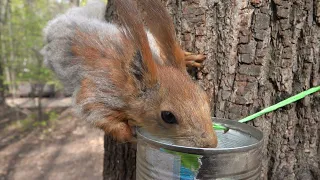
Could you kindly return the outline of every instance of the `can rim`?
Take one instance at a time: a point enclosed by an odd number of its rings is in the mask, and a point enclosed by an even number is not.
[[[141,139],[156,146],[159,146],[166,149],[178,152],[186,153],[191,154],[203,155],[220,154],[235,153],[247,151],[255,149],[262,146],[263,141],[264,137],[263,132],[252,126],[232,120],[228,119],[218,118],[212,117],[213,122],[218,123],[230,129],[236,130],[248,134],[258,140],[256,141],[258,142],[245,146],[238,147],[232,148],[203,148],[191,147],[175,145],[168,144],[164,142],[160,142],[143,135],[143,130],[142,132],[141,128],[137,128],[137,132],[138,140]]]

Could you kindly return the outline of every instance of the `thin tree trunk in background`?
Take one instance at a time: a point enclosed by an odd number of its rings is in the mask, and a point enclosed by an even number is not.
[[[6,65],[5,69],[7,82],[9,83],[8,88],[9,86],[9,92],[12,93],[13,97],[15,97],[16,93],[16,87],[15,72],[12,65],[15,59],[13,41],[12,25],[11,14],[11,1],[9,0],[7,0],[6,15],[7,13],[8,33],[9,41],[8,44],[10,44],[6,47],[5,48],[6,51],[9,52],[8,58],[4,58],[4,64],[6,64]]]
[[[3,61],[5,54],[4,56],[4,51],[1,50],[4,43],[3,44],[2,35],[1,29],[2,31],[2,25],[0,25],[0,41],[1,45],[0,54],[0,107],[4,105],[5,103],[5,90],[4,77],[5,79],[4,72],[4,61]],[[1,15],[1,11],[0,13]]]
[[[3,3],[1,0],[0,5],[0,44],[1,42],[0,47],[0,107],[2,107],[5,103],[4,88],[4,84],[3,77],[4,79],[3,68],[3,59],[4,55],[2,50],[3,42],[2,33],[3,35],[3,25],[4,21],[3,10]]]
[[[3,77],[3,65],[1,61],[0,63],[0,107],[4,105],[5,105],[5,87],[3,79],[4,75]],[[0,39],[1,41],[1,37]]]
[[[42,121],[43,119],[42,99],[44,90],[45,82],[43,82],[40,80],[39,80],[33,85],[35,85],[36,95],[38,96],[37,100],[38,98],[38,121]],[[39,51],[35,48],[32,48],[33,51],[37,60],[37,64],[38,70],[37,68],[38,72],[37,73],[40,78],[41,74],[41,71],[43,67],[43,57]]]
[[[5,105],[5,86],[4,81],[5,75],[4,77],[4,72],[5,66],[4,68],[5,62],[4,64],[5,60],[4,59],[6,58],[5,51],[4,35],[4,25],[6,22],[6,14],[7,8],[6,3],[8,2],[4,0],[0,2],[0,44],[0,66],[0,107]]]
[[[208,92],[212,99],[213,116],[236,120],[251,114],[309,88],[320,85],[320,62],[319,58],[320,52],[320,2],[311,0],[290,1],[266,0],[248,0],[238,1],[226,0],[222,1],[210,0],[164,0],[166,5],[174,20],[178,37],[185,50],[207,54],[207,59],[202,69],[196,74],[196,78],[201,86]],[[265,136],[262,174],[261,179],[320,179],[320,97],[317,93],[257,119],[249,123],[264,132]],[[128,169],[122,164],[128,161],[134,163],[134,155],[121,158],[117,156],[116,142],[110,142],[106,136],[105,141],[105,156],[104,179],[113,179],[108,173],[113,171],[119,173],[132,172],[134,167]],[[127,152],[134,152],[130,145],[124,145],[121,150]],[[117,163],[122,168],[106,166],[110,163]],[[114,13],[107,12],[107,16]],[[124,179],[130,179],[127,175]],[[108,11],[114,9],[109,7]]]
[[[39,89],[38,100],[38,121],[42,121],[43,120],[43,116],[42,103],[42,99],[44,87],[44,84],[40,83],[39,85],[40,85]]]
[[[74,6],[78,7],[80,4],[80,0],[70,0],[70,3]]]
[[[5,106],[5,91],[4,78],[3,67],[2,56],[3,58],[2,52],[0,58],[1,58],[0,63],[0,106],[1,108],[4,104]],[[0,36],[0,42],[1,40],[1,34]],[[1,31],[1,27],[0,29]]]

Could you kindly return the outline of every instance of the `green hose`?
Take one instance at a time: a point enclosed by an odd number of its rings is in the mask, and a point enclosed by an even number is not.
[[[267,113],[271,112],[289,104],[299,100],[303,98],[308,95],[312,94],[318,91],[320,91],[320,86],[317,86],[302,92],[296,95],[286,99],[276,104],[266,108],[256,113],[239,120],[237,121],[242,123],[250,121],[254,119]],[[220,124],[217,124],[217,123],[213,125],[213,128],[216,130],[226,130],[229,129],[225,127]]]

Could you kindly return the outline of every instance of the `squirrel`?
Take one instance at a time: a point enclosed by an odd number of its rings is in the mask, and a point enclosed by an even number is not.
[[[73,93],[73,106],[77,116],[86,120],[112,137],[119,142],[131,142],[134,138],[133,127],[142,127],[149,133],[161,139],[170,141],[177,145],[207,148],[213,148],[217,146],[217,137],[212,125],[209,99],[205,91],[191,79],[187,71],[187,66],[200,66],[205,56],[184,51],[176,40],[173,22],[160,0],[140,0],[136,2],[132,0],[115,0],[114,4],[120,24],[109,23],[104,18],[106,3],[96,1],[85,6],[72,8],[64,14],[60,15],[49,21],[44,29],[45,45],[41,51],[44,57],[44,63],[51,68],[67,90]],[[139,8],[143,9],[143,13],[139,12]]]

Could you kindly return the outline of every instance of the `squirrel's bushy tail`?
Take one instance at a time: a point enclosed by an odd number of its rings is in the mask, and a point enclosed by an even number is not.
[[[72,8],[64,14],[58,16],[54,19],[50,21],[44,30],[45,46],[41,52],[44,57],[44,61],[45,65],[52,69],[63,84],[68,92],[73,92],[77,86],[79,86],[84,67],[81,60],[72,53],[72,43],[77,40],[77,31],[86,34],[95,34],[97,39],[91,40],[92,41],[99,39],[104,40],[113,34],[118,32],[117,27],[108,23],[104,20],[104,16],[106,7],[105,3],[98,1],[92,1],[89,6]],[[101,46],[98,42],[94,46]],[[89,42],[92,44],[95,42]]]
[[[108,133],[123,133],[114,129],[125,127],[127,133],[131,131],[127,126],[123,119],[123,111],[126,106],[124,95],[130,93],[136,89],[129,73],[129,69],[134,51],[133,46],[125,35],[126,32],[121,31],[117,25],[110,24],[104,20],[104,16],[106,4],[99,2],[95,2],[84,7],[73,8],[66,13],[57,17],[49,22],[47,26],[44,30],[45,40],[45,46],[42,50],[45,63],[48,67],[52,69],[58,78],[63,84],[66,91],[73,94],[73,107],[77,115],[103,129]]]

